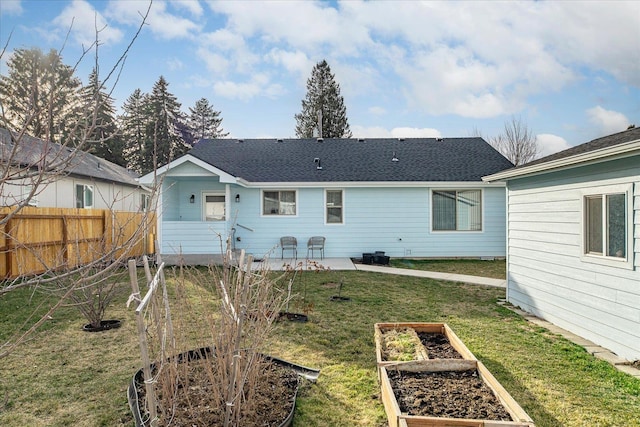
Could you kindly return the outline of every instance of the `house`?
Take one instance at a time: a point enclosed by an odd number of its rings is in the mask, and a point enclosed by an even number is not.
[[[277,247],[282,236],[294,236],[298,242],[298,256],[304,258],[307,254],[307,240],[313,236],[324,236],[326,240],[324,255],[328,257],[361,257],[365,252],[382,251],[393,257],[505,257],[505,189],[503,183],[485,183],[480,177],[513,167],[510,162],[479,137],[467,138],[367,139],[231,139],[201,140],[185,155],[141,178],[142,184],[159,186],[158,230],[159,250],[166,261],[168,256],[205,260],[212,254],[220,254],[229,235],[235,250],[243,249],[258,258],[283,255]]]
[[[640,359],[640,128],[631,128],[626,131],[603,137],[518,167],[496,173],[484,178],[487,183],[507,182],[507,250],[508,280],[507,299],[513,304],[612,351],[627,360]]]
[[[118,211],[135,211],[146,210],[149,204],[150,191],[138,183],[136,174],[120,166],[85,152],[75,152],[69,147],[24,135],[16,145],[13,141],[19,136],[14,133],[14,140],[7,129],[0,129],[0,157],[3,167],[9,172],[3,179],[0,189],[0,207],[21,204],[36,186],[34,196],[28,201],[28,205],[40,207],[112,209]]]

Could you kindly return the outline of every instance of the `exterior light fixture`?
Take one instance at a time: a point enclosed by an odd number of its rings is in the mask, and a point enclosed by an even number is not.
[[[192,194],[189,199],[189,203],[191,203],[191,204],[195,203],[195,196],[196,195]]]
[[[236,194],[235,198],[235,202],[238,203],[240,202],[240,194]]]

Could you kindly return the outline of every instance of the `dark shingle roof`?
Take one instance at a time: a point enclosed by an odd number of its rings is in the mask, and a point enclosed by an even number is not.
[[[137,174],[109,161],[85,152],[80,152],[73,154],[73,158],[70,162],[66,161],[72,153],[71,148],[55,143],[47,142],[40,139],[25,135],[21,139],[16,151],[12,155],[13,145],[9,131],[0,127],[0,160],[4,163],[8,161],[15,165],[19,164],[24,167],[42,167],[56,171],[60,168],[55,166],[63,165],[65,173],[131,186],[140,186],[136,180]],[[43,153],[46,153],[43,164]]]
[[[189,153],[219,169],[250,182],[370,182],[429,181],[481,181],[482,176],[509,168],[513,165],[482,139],[475,137],[436,139],[432,138],[392,139],[324,139],[321,143],[314,139],[264,139],[234,140],[230,139],[202,140],[195,145]],[[317,169],[314,159],[319,159],[321,170]],[[393,161],[394,154],[398,161]]]
[[[593,151],[612,147],[616,145],[625,143],[640,139],[640,128],[633,128],[611,135],[595,139],[591,141],[544,157],[530,162],[518,167],[524,167],[548,162],[586,153]]]

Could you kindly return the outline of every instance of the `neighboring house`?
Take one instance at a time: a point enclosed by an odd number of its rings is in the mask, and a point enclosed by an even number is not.
[[[120,211],[138,211],[148,208],[150,192],[138,183],[137,175],[120,166],[85,152],[77,152],[72,154],[72,150],[68,147],[24,135],[15,147],[8,130],[0,128],[0,159],[4,171],[8,171],[0,189],[0,206],[7,206],[22,203],[35,186],[35,195],[27,204],[40,207],[110,209]],[[41,176],[45,179],[39,183],[33,181]],[[31,172],[32,177],[24,177]],[[41,169],[46,172],[40,174]]]
[[[473,138],[366,139],[302,139],[202,140],[186,155],[141,178],[143,184],[159,186],[158,232],[160,253],[165,256],[178,255],[202,260],[221,251],[228,236],[232,237],[233,249],[244,249],[258,258],[282,256],[277,247],[281,236],[294,236],[298,242],[298,258],[307,256],[307,240],[312,236],[326,237],[325,257],[361,257],[363,253],[381,251],[392,257],[505,257],[505,184],[487,184],[480,177],[514,166],[482,139]]]
[[[512,304],[611,350],[622,357],[631,360],[640,359],[640,128],[633,128],[623,132],[600,138],[524,165],[484,177],[486,183],[507,182],[507,223],[508,299]]]

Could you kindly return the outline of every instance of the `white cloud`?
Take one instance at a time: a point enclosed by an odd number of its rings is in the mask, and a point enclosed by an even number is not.
[[[203,14],[203,9],[198,0],[170,0],[172,5],[179,9],[184,9],[188,11],[193,15],[198,17]]]
[[[630,125],[630,121],[624,114],[614,111],[605,109],[598,105],[590,109],[586,110],[588,116],[591,123],[595,124],[603,134],[602,136],[624,131]]]
[[[265,96],[269,98],[274,98],[284,93],[285,89],[278,84],[271,83],[266,75],[262,74],[255,74],[249,81],[240,83],[228,80],[214,83],[213,88],[216,95],[231,99],[238,99],[244,101],[260,96]]]
[[[571,147],[567,141],[562,137],[551,134],[537,134],[536,137],[536,142],[540,150],[538,157],[543,157],[557,152],[562,151]]]
[[[386,114],[386,112],[387,112],[385,108],[378,106],[373,106],[368,109],[368,112],[373,115],[380,116]]]
[[[179,59],[174,57],[167,60],[167,64],[170,70],[174,71],[176,70],[180,70],[184,68],[184,63]]]
[[[200,31],[199,25],[190,20],[171,13],[167,12],[167,3],[163,2],[154,2],[150,10],[146,23],[149,29],[157,36],[165,40],[189,38],[196,36]],[[115,20],[121,23],[131,25],[139,25],[144,15],[149,7],[149,1],[131,0],[123,1],[111,0],[105,10],[105,14]]]
[[[3,0],[0,3],[0,16],[5,14],[10,15],[21,15],[23,11],[22,5],[21,4],[21,0]]]
[[[415,138],[419,137],[430,138],[441,137],[441,132],[436,129],[426,128],[397,127],[390,130],[380,127],[365,127],[356,125],[351,127],[352,132],[354,137],[359,138]]]
[[[84,0],[74,0],[53,20],[53,24],[59,28],[59,30],[65,32],[71,29],[71,34],[75,40],[86,48],[94,43],[97,36],[101,44],[106,44],[117,43],[122,39],[123,35],[122,31],[109,25],[103,15],[96,11],[93,6]]]

